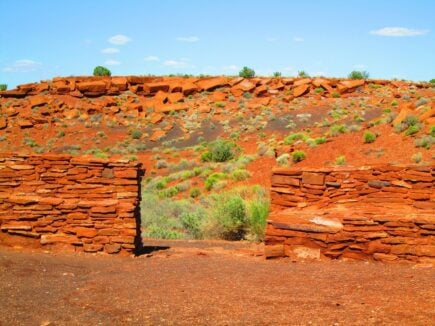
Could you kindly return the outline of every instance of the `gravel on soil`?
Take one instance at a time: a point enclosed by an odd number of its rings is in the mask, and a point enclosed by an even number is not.
[[[0,325],[359,325],[433,325],[435,321],[435,268],[426,265],[398,264],[384,264],[372,262],[340,261],[326,262],[302,262],[294,263],[287,259],[267,260],[255,254],[259,250],[252,250],[245,246],[235,246],[212,243],[196,246],[194,242],[186,243],[163,242],[158,250],[136,257],[46,252],[6,248],[0,248],[0,300],[1,306]]]

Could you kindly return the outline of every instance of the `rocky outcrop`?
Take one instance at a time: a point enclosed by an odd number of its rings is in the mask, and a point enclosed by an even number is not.
[[[383,261],[396,261],[405,260],[421,262],[435,262],[435,196],[433,189],[435,182],[435,166],[403,166],[383,165],[374,167],[352,168],[298,169],[278,168],[273,171],[271,192],[272,212],[269,217],[266,232],[266,257],[288,256],[295,260],[310,258],[318,259],[331,258],[373,259]]]
[[[22,155],[0,154],[0,241],[10,244],[19,243],[22,237],[32,239],[42,247],[62,245],[75,251],[117,253],[124,252],[131,253],[140,242],[140,227],[137,223],[140,192],[141,165],[124,160],[113,161],[75,157],[68,155]]]
[[[111,77],[80,76],[76,77],[58,77],[51,80],[28,84],[20,85],[15,90],[0,91],[0,96],[4,97],[19,98],[34,95],[44,94],[81,96],[92,97],[108,95],[118,95],[125,91],[130,91],[139,95],[152,96],[160,91],[167,93],[179,92],[186,96],[205,91],[212,92],[221,88],[230,87],[235,96],[239,96],[246,92],[264,95],[273,95],[277,92],[295,91],[295,97],[305,95],[310,91],[320,87],[325,90],[325,95],[335,93],[341,94],[353,92],[359,88],[366,87],[369,83],[389,86],[396,89],[405,85],[396,81],[382,80],[357,80],[314,78],[254,78],[250,79],[227,77],[207,77],[203,78],[189,77],[126,76],[126,77],[119,76]],[[428,83],[413,83],[416,88],[428,88],[432,86]]]

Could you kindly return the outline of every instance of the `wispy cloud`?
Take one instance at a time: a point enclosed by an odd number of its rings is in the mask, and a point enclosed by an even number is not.
[[[101,52],[104,54],[115,54],[120,52],[120,50],[116,48],[104,48],[106,49],[102,49]]]
[[[132,41],[132,39],[127,36],[126,36],[122,34],[118,34],[109,38],[108,41],[109,43],[117,45],[123,45]]]
[[[229,66],[224,66],[220,67],[223,69],[221,70],[230,71],[236,71],[240,69],[239,66],[235,65],[227,65]]]
[[[352,67],[355,69],[363,69],[367,68],[367,66],[363,64],[356,64]]]
[[[151,55],[146,57],[143,59],[146,61],[158,61],[160,60],[159,57]]]
[[[190,43],[198,42],[200,40],[199,37],[195,36],[190,36],[186,37],[177,37],[177,40],[181,42],[185,42]]]
[[[12,64],[5,67],[3,69],[4,72],[30,72],[35,71],[41,68],[42,64],[42,63],[38,62],[28,59],[20,59],[22,60],[17,60],[13,63]]]
[[[302,42],[305,40],[301,37],[294,37],[293,40],[295,42]]]
[[[191,64],[188,59],[181,59],[177,60],[171,59],[163,62],[163,65],[169,67],[182,69],[185,68],[192,68],[195,66]]]
[[[429,30],[425,30],[413,29],[402,27],[386,27],[379,29],[370,31],[370,34],[381,36],[396,37],[407,37],[423,35],[429,33]]]
[[[111,66],[120,65],[121,63],[120,61],[109,59],[110,60],[106,60],[105,63],[107,65]]]

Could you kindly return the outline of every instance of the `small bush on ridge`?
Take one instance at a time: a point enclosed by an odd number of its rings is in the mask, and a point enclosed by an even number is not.
[[[353,79],[368,79],[369,77],[369,73],[365,71],[352,71],[348,76],[348,78]]]
[[[101,66],[98,66],[94,68],[93,75],[96,76],[111,76],[111,71],[105,67]]]
[[[255,71],[252,69],[246,66],[245,65],[239,73],[239,77],[248,78],[253,78],[255,75]]]

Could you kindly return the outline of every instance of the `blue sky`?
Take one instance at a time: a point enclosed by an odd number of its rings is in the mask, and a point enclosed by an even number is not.
[[[141,0],[75,0],[71,1],[49,0],[32,1],[16,0],[1,0],[0,21],[0,83],[7,83],[10,89],[18,84],[52,78],[56,76],[89,75],[97,65],[107,66],[116,75],[169,74],[173,73],[206,74],[236,74],[245,65],[254,69],[258,75],[269,75],[278,70],[284,75],[296,75],[298,70],[306,70],[310,75],[345,76],[352,70],[367,70],[372,78],[394,78],[420,80],[435,78],[435,18],[435,1],[386,0],[368,1],[341,0],[315,1],[196,0]]]

